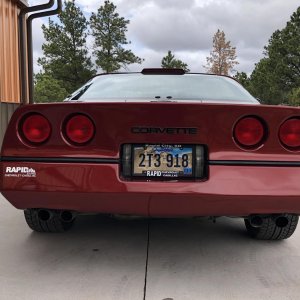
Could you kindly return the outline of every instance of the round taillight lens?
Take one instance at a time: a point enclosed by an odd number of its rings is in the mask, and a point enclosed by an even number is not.
[[[265,134],[265,128],[263,124],[258,118],[254,117],[245,117],[237,122],[234,129],[234,137],[237,143],[243,147],[249,148],[254,147],[260,145],[264,138]]]
[[[300,119],[298,118],[293,118],[284,122],[281,126],[279,130],[279,136],[280,140],[283,144],[289,148],[294,148],[292,149],[299,148],[300,146]]]
[[[90,118],[84,115],[75,115],[70,118],[67,122],[65,126],[65,133],[68,140],[72,143],[79,144],[79,145],[88,143],[93,137],[95,133],[95,127],[93,123]]]
[[[22,123],[21,130],[21,134],[26,140],[27,141],[34,144],[40,144],[44,142],[50,137],[51,131],[51,126],[49,121],[43,116],[39,114],[32,114],[26,117],[25,117]]]

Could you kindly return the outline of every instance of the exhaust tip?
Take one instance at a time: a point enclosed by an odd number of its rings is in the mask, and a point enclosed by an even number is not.
[[[61,211],[60,214],[60,219],[64,222],[72,222],[74,220],[75,216],[75,214],[73,212],[65,210],[66,211]]]
[[[254,215],[254,216],[249,217],[249,221],[251,226],[254,227],[259,228],[257,227],[261,227],[263,223],[263,219],[262,217],[258,215]]]
[[[276,218],[275,221],[276,226],[281,227],[279,228],[283,228],[287,226],[289,222],[288,218],[284,216],[280,216]]]
[[[38,212],[38,217],[40,221],[46,222],[50,220],[52,216],[51,212],[49,210],[41,209]]]

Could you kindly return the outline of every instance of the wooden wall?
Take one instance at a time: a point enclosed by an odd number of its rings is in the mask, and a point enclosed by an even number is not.
[[[18,24],[18,17],[19,7],[17,1],[9,0],[0,0],[0,102],[17,103],[21,102],[20,95],[20,79],[19,56]]]
[[[18,16],[21,8],[27,6],[27,2],[23,0],[0,0],[0,148],[1,150],[1,145],[7,125],[13,113],[17,108],[22,100],[24,101],[28,99],[22,99],[21,98],[20,75],[19,39]]]

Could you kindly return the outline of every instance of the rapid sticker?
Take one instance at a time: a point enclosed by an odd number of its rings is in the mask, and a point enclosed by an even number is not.
[[[6,168],[4,176],[7,177],[25,177],[29,178],[32,177],[36,177],[36,172],[33,168],[25,167],[6,167]]]

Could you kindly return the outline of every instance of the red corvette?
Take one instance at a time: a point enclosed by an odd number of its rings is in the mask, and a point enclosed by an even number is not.
[[[26,221],[31,229],[42,232],[59,232],[70,228],[78,213],[95,213],[174,217],[187,216],[224,216],[245,218],[246,230],[255,238],[280,240],[290,237],[296,228],[300,211],[300,108],[262,105],[234,80],[228,77],[204,74],[186,74],[181,70],[144,69],[141,73],[111,74],[96,76],[62,103],[26,105],[19,108],[12,117],[3,142],[0,164],[1,168],[0,189],[5,198],[17,208],[24,210]]]

